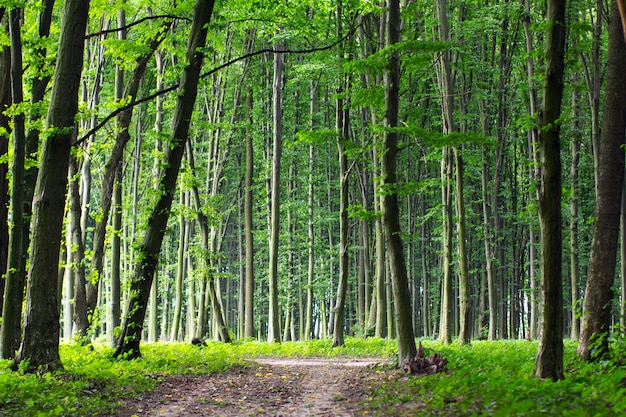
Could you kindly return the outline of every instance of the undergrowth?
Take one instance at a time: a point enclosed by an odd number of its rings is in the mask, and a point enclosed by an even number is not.
[[[545,381],[532,377],[538,343],[525,341],[475,341],[469,346],[454,344],[446,346],[436,342],[424,341],[427,350],[440,352],[448,361],[447,372],[423,377],[396,378],[382,382],[369,397],[370,415],[399,416],[568,416],[572,417],[619,416],[626,414],[626,370],[612,361],[590,364],[577,359],[575,342],[566,340],[564,357],[565,379],[557,382]]]
[[[626,370],[613,362],[590,364],[579,361],[575,353],[575,343],[567,341],[565,359],[566,379],[560,382],[540,381],[531,377],[537,348],[537,343],[522,341],[473,342],[471,346],[444,345],[431,341],[423,341],[428,353],[437,350],[449,361],[447,372],[425,377],[405,377],[401,371],[389,370],[372,388],[371,395],[364,405],[369,415],[400,416],[602,416],[621,415],[626,412]],[[160,379],[172,374],[195,374],[205,375],[225,370],[235,366],[246,366],[247,361],[259,356],[292,357],[335,357],[380,357],[393,360],[396,347],[395,341],[371,338],[364,339],[347,338],[345,347],[333,349],[330,340],[273,344],[251,341],[236,342],[232,344],[210,343],[205,347],[197,347],[187,343],[158,343],[142,345],[143,358],[132,361],[112,359],[112,350],[103,346],[62,345],[60,353],[65,370],[50,374],[28,374],[9,370],[9,361],[0,361],[0,416],[86,416],[111,413],[124,402],[128,402],[153,388]]]

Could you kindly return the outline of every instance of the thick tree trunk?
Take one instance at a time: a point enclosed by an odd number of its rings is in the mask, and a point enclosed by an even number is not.
[[[57,290],[59,255],[65,200],[70,149],[78,103],[78,92],[83,64],[84,38],[88,17],[89,0],[69,0],[65,2],[54,80],[46,126],[55,131],[45,139],[43,143],[34,201],[32,237],[27,293],[27,301],[21,347],[18,356],[18,361],[29,360],[29,367],[35,369],[40,368],[52,370],[62,367],[58,351],[59,335],[59,315]]]
[[[535,365],[534,376],[544,379],[563,380],[563,339],[562,254],[561,186],[560,127],[561,105],[563,93],[564,56],[566,34],[565,25],[565,0],[548,0],[547,18],[550,23],[546,38],[546,74],[542,110],[540,117],[540,133],[539,138],[542,162],[541,182],[539,186],[539,207],[541,231],[542,292],[543,312],[540,328],[539,347]]]
[[[383,221],[385,228],[385,238],[388,254],[391,277],[393,284],[394,306],[398,348],[398,366],[403,367],[417,352],[413,330],[410,296],[399,218],[398,198],[397,193],[393,192],[396,182],[396,162],[398,150],[398,133],[394,130],[398,125],[399,88],[400,80],[400,61],[397,53],[393,53],[391,57],[389,66],[384,73],[385,79],[385,100],[386,110],[384,144],[385,154],[382,162],[383,186],[387,191],[383,198]],[[387,45],[392,46],[400,41],[400,30],[401,24],[399,0],[388,0]]]
[[[134,277],[131,283],[129,302],[114,357],[124,356],[129,359],[136,358],[141,355],[139,348],[150,291],[175,191],[178,173],[188,136],[189,127],[197,93],[197,87],[203,60],[202,48],[206,45],[207,28],[213,9],[214,1],[198,0],[195,6],[187,53],[187,65],[183,71],[172,124],[173,135],[172,142],[165,155],[166,167],[160,180],[161,193],[151,213],[141,246]]]
[[[603,115],[597,172],[596,208],[588,276],[578,350],[581,357],[586,360],[602,359],[608,355],[608,334],[610,330],[613,294],[611,288],[614,282],[621,201],[624,178],[624,151],[626,119],[626,48],[616,1],[612,0],[610,16],[606,82],[606,93],[604,101]]]

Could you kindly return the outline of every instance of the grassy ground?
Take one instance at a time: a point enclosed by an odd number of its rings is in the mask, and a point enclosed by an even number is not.
[[[540,381],[531,377],[537,347],[536,343],[523,341],[473,342],[470,347],[456,345],[444,346],[432,341],[424,341],[427,352],[438,351],[449,361],[448,372],[426,377],[405,377],[401,371],[390,372],[371,386],[372,393],[364,407],[369,415],[424,416],[609,416],[626,414],[626,369],[612,361],[589,365],[577,360],[573,341],[566,343],[566,379],[560,382]],[[61,356],[66,370],[53,374],[27,374],[9,371],[7,362],[0,361],[0,416],[86,416],[109,412],[121,398],[132,398],[154,387],[159,378],[169,374],[208,374],[224,370],[258,356],[297,357],[304,356],[358,356],[394,358],[395,342],[378,339],[348,339],[345,348],[331,349],[331,341],[273,344],[245,342],[226,345],[211,343],[203,349],[184,343],[159,343],[142,345],[143,358],[131,362],[112,360],[110,349],[100,346],[93,348],[71,345],[61,346]]]

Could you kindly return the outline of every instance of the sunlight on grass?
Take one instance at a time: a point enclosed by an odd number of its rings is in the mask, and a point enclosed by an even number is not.
[[[604,364],[588,364],[580,361],[575,353],[576,343],[568,340],[565,345],[565,380],[557,382],[539,380],[532,377],[537,346],[536,342],[512,341],[474,341],[471,346],[462,346],[458,344],[446,345],[431,341],[423,342],[427,350],[441,352],[449,362],[447,372],[424,377],[403,378],[387,381],[378,388],[372,397],[373,415],[410,415],[411,402],[420,401],[419,416],[613,416],[622,415],[626,409],[626,372],[623,368]]]
[[[371,387],[373,391],[364,405],[370,415],[389,416],[603,416],[622,415],[626,410],[626,370],[611,363],[589,364],[577,360],[574,342],[567,342],[565,358],[566,379],[560,382],[540,381],[531,377],[537,348],[536,342],[518,341],[474,341],[471,346],[445,345],[426,340],[424,344],[427,355],[435,351],[442,353],[449,362],[446,372],[424,377],[407,377],[400,371],[390,371],[392,376]],[[333,349],[330,340],[273,344],[252,341],[238,342],[228,345],[210,341],[206,347],[197,347],[187,343],[156,343],[142,345],[143,358],[132,361],[113,360],[111,348],[99,345],[93,347],[61,345],[61,356],[66,371],[40,375],[9,371],[9,361],[0,361],[0,416],[86,416],[110,412],[124,401],[130,401],[143,392],[151,390],[159,380],[170,374],[209,374],[240,366],[257,357],[376,357],[393,360],[397,342],[383,339],[361,339],[347,338],[345,347]]]

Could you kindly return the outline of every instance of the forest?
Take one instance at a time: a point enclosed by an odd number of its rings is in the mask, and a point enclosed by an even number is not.
[[[626,5],[623,0],[474,1],[470,0],[308,0],[304,1],[0,0],[0,8],[0,266],[1,321],[0,356],[26,368],[54,371],[64,367],[59,351],[64,343],[101,344],[113,349],[114,358],[137,359],[151,342],[258,341],[273,343],[328,340],[339,350],[354,338],[394,339],[399,367],[416,354],[416,337],[439,341],[442,345],[511,339],[538,341],[533,376],[554,381],[564,379],[564,338],[583,361],[606,360],[626,332],[626,201],[623,197],[626,126]]]

